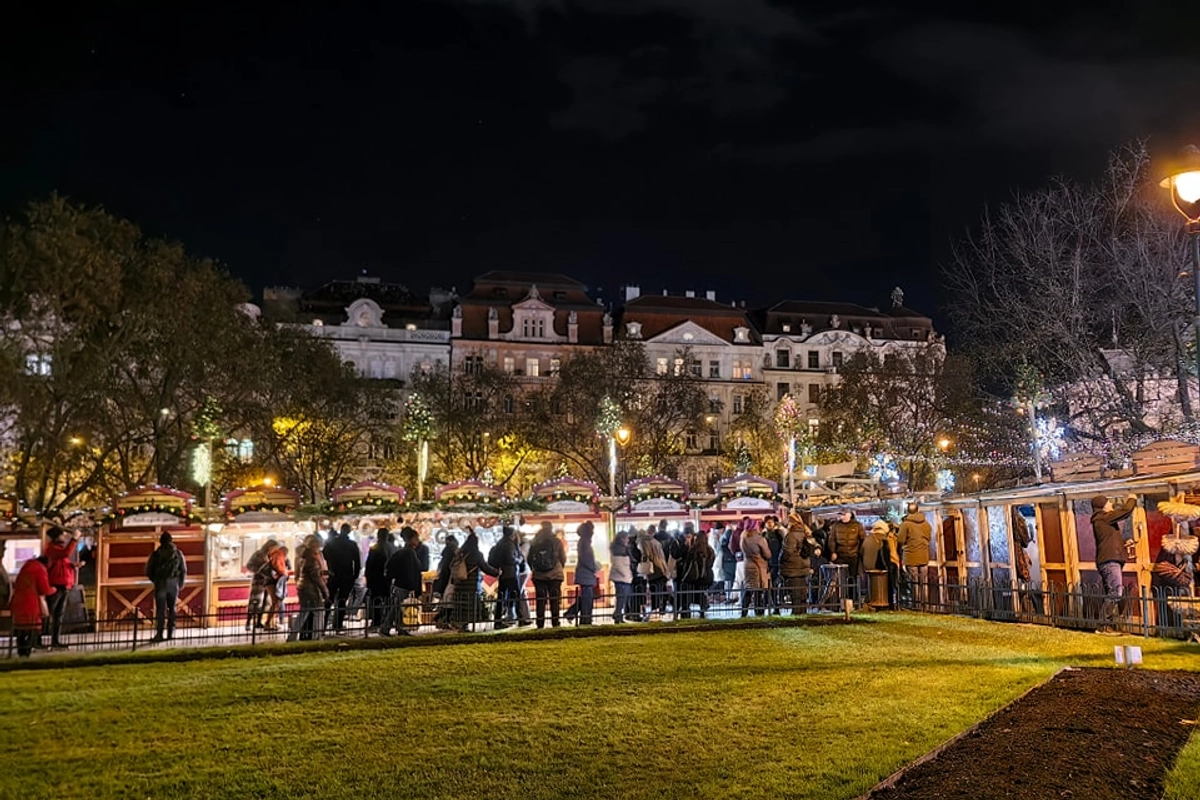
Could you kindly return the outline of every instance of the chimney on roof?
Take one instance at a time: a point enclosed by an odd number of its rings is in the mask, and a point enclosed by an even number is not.
[[[716,294],[714,290],[706,290],[706,299],[715,302],[716,300]]]
[[[636,299],[640,296],[640,287],[636,285],[628,285],[624,287],[624,295],[625,303]]]
[[[662,291],[662,296],[668,296],[668,290],[664,288]]]
[[[685,295],[688,298],[695,298],[695,294],[694,290],[686,290]]]
[[[739,303],[739,307],[743,309],[747,306],[746,305],[745,300],[740,300]]]

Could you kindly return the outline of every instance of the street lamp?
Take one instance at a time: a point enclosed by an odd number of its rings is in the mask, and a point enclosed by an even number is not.
[[[706,422],[712,429],[712,435],[711,439],[714,446],[706,449],[712,449],[715,455],[720,455],[720,444],[719,417],[715,414],[709,414],[704,417]]]
[[[1188,144],[1175,162],[1171,163],[1160,185],[1170,191],[1174,206],[1187,221],[1185,230],[1188,235],[1193,277],[1196,286],[1195,299],[1196,305],[1194,321],[1194,332],[1196,339],[1197,378],[1200,382],[1200,148]]]
[[[631,431],[626,427],[622,425],[613,431],[609,439],[609,471],[610,497],[616,497],[616,493],[615,489],[618,458],[617,453],[617,448],[618,444],[623,448],[627,445],[631,437]]]

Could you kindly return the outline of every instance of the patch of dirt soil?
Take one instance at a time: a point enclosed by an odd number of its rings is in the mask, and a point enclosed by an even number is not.
[[[883,782],[865,796],[864,800],[968,800],[1012,798],[1068,798],[1096,800],[1161,797],[1165,773],[1194,729],[1200,709],[1200,673],[1107,669],[1065,669],[960,737]]]

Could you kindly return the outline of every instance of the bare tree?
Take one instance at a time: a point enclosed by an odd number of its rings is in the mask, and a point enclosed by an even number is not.
[[[977,232],[958,242],[943,274],[951,294],[950,315],[964,346],[991,379],[995,392],[1011,392],[1017,365],[1027,363],[1040,371],[1076,436],[1098,445],[1116,436],[1149,437],[1196,418],[1196,408],[1187,395],[1192,299],[1187,281],[1179,279],[1187,263],[1180,225],[1149,172],[1150,160],[1144,144],[1137,141],[1114,152],[1101,179],[1089,185],[1057,177],[1046,187],[985,211]],[[1180,414],[1169,414],[1177,404]]]

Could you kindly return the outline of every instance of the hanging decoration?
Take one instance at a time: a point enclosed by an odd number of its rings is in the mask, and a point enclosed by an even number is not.
[[[899,481],[901,477],[900,471],[894,458],[887,453],[879,453],[872,458],[868,466],[868,473],[876,480],[882,483],[894,483]]]
[[[947,469],[941,469],[936,474],[936,486],[939,492],[944,493],[950,493],[954,491],[956,483],[956,477],[954,471]]]
[[[1038,417],[1034,423],[1034,434],[1037,447],[1042,458],[1053,461],[1060,458],[1066,442],[1066,431],[1064,427],[1060,426],[1058,420],[1053,417],[1046,418]]]

